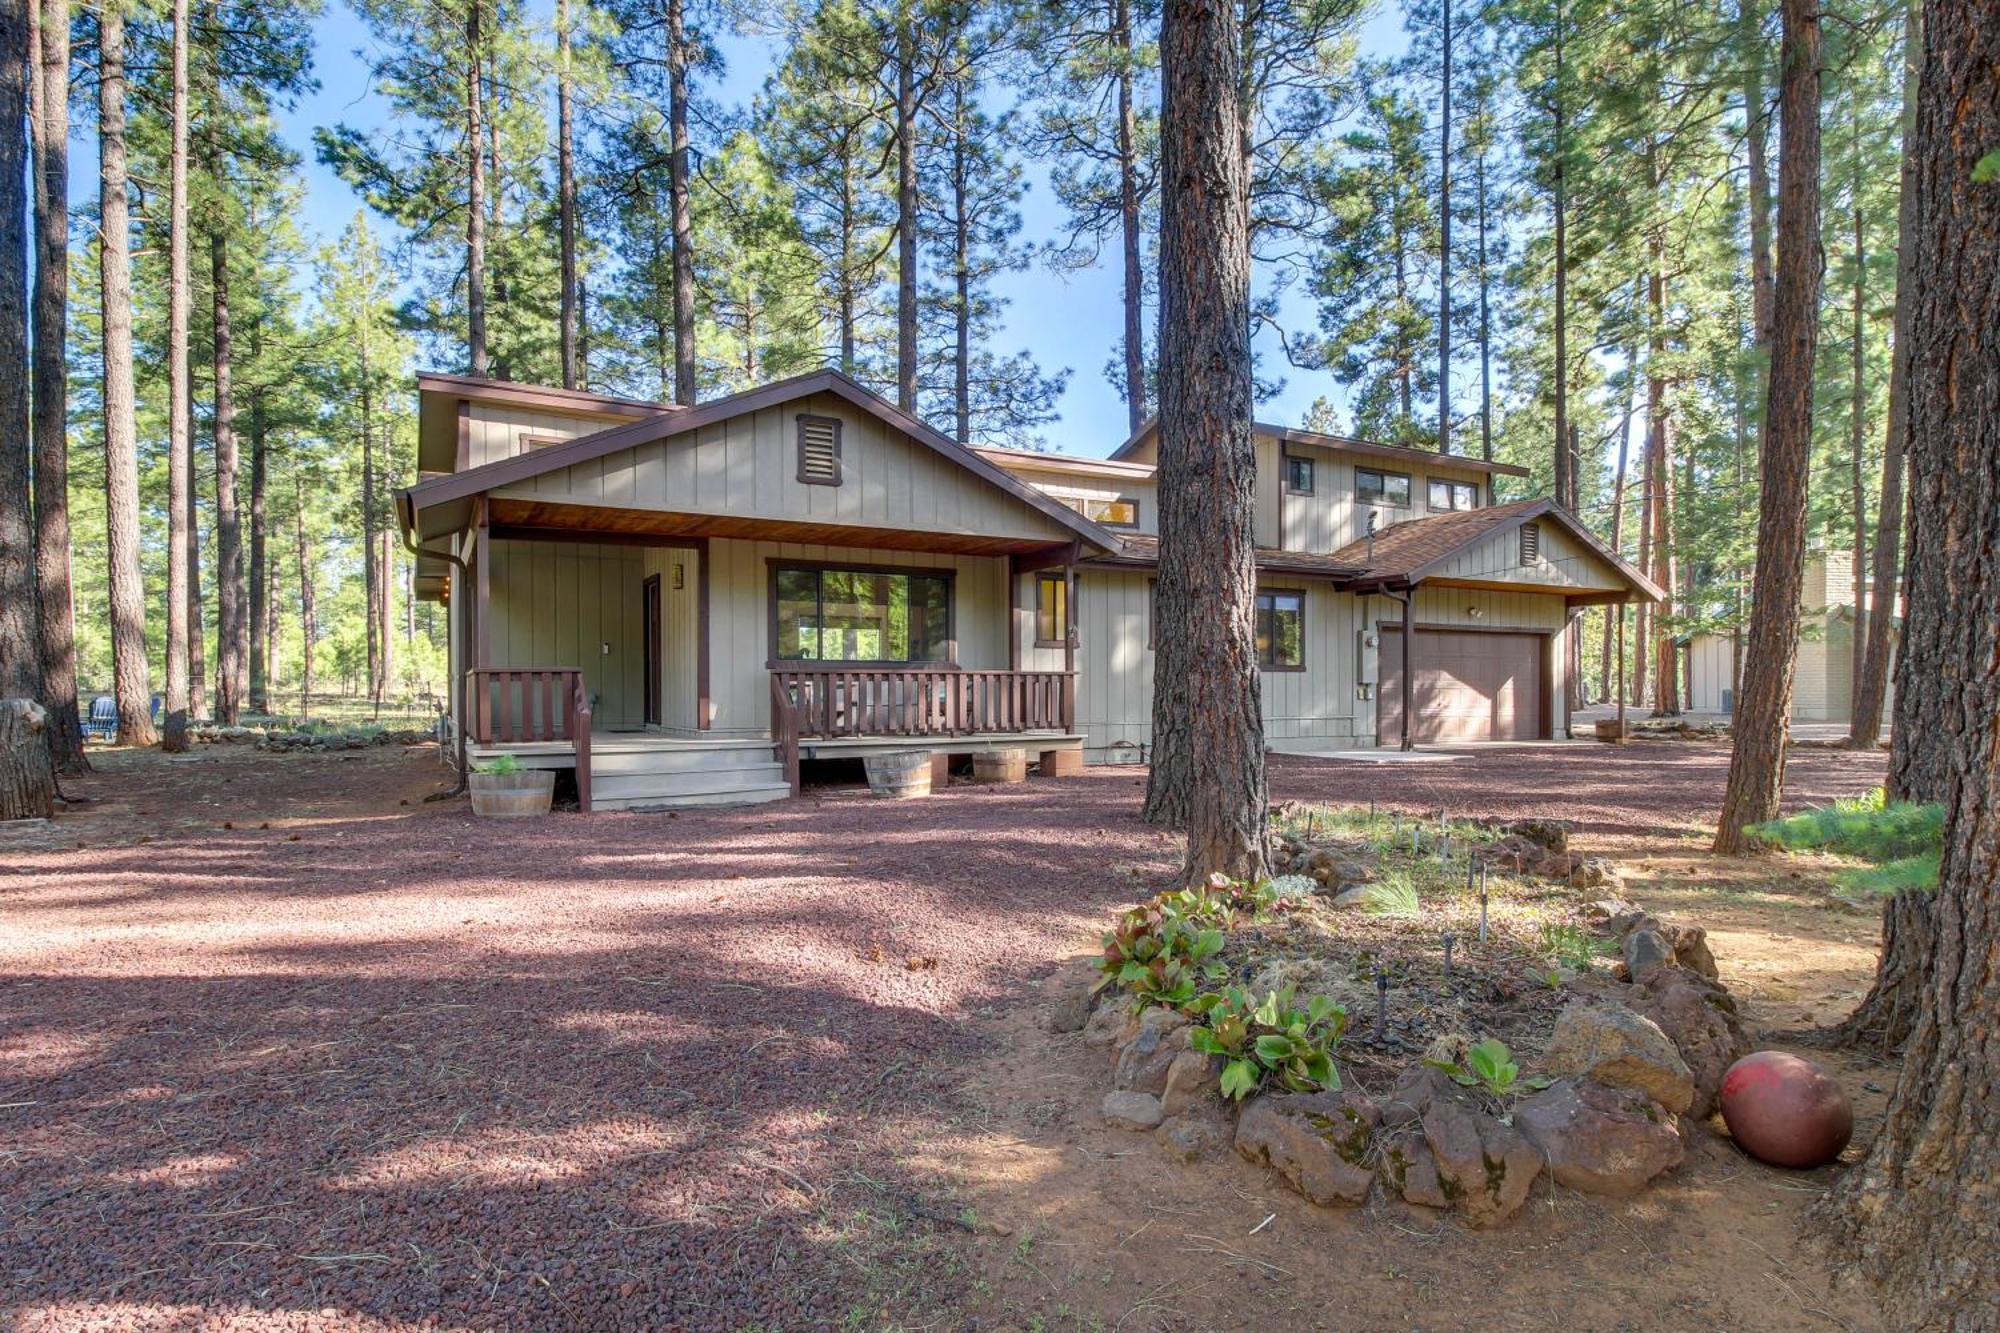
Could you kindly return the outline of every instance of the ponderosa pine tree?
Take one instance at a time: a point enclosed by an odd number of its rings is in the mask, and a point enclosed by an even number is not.
[[[1813,418],[1813,376],[1817,347],[1823,254],[1819,232],[1820,112],[1820,16],[1812,0],[1782,0],[1783,38],[1781,57],[1779,223],[1770,385],[1759,453],[1761,488],[1755,587],[1740,697],[1732,729],[1732,755],[1714,849],[1727,855],[1742,851],[1745,827],[1776,817],[1782,791],[1798,640]]]
[[[1241,55],[1235,9],[1216,0],[1166,0],[1162,16],[1160,415],[1160,540],[1152,759],[1145,808],[1146,819],[1186,830],[1186,876],[1195,881],[1215,872],[1257,881],[1266,873],[1264,743],[1256,636],[1253,520],[1256,470],[1251,434],[1249,156],[1242,151]]]
[[[25,179],[28,160],[24,121],[17,115],[0,124],[0,697],[39,701],[43,693],[34,537],[32,530],[28,294]],[[0,104],[24,110],[33,61],[27,0],[0,0]]]
[[[2000,1139],[2000,1062],[1993,1059],[1995,1017],[2000,1017],[2000,894],[2000,661],[1993,608],[2000,603],[2000,283],[2000,32],[1979,0],[1929,0],[1922,20],[1926,40],[1915,133],[1905,149],[1916,162],[1914,227],[1902,239],[1911,252],[1908,461],[1913,505],[1896,731],[1917,727],[1924,759],[1913,771],[1936,787],[1911,793],[1941,802],[1947,815],[1930,938],[1895,942],[1912,967],[1925,967],[1917,1018],[1883,1122],[1863,1162],[1835,1183],[1822,1212],[1900,1329],[1987,1328],[2000,1304],[2000,1176],[1994,1158]]]
[[[167,624],[164,750],[185,751],[194,679],[200,674],[192,661],[201,629],[198,617],[192,616],[196,549],[193,543],[192,418],[188,364],[190,310],[188,168],[189,146],[189,0],[174,0],[171,7],[169,196],[168,229],[169,254],[168,287],[169,323],[167,349],[169,392],[169,443]]]

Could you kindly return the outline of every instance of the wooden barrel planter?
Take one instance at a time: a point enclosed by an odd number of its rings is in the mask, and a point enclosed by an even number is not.
[[[1010,748],[977,753],[973,756],[974,780],[978,783],[1018,783],[1026,780],[1027,752],[1024,748]]]
[[[932,790],[932,757],[928,750],[910,750],[867,755],[863,760],[871,794],[877,798],[902,799],[929,796]]]
[[[551,808],[555,774],[553,770],[526,769],[509,773],[483,773],[475,770],[469,776],[469,788],[473,810],[478,816],[506,818],[548,815]]]
[[[1595,724],[1596,737],[1600,741],[1608,743],[1623,744],[1628,737],[1629,727],[1615,718],[1598,719]]]

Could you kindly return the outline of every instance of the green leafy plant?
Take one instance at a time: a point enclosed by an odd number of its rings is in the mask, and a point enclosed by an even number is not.
[[[1122,915],[1116,928],[1104,936],[1099,989],[1114,983],[1132,992],[1137,1009],[1157,1004],[1180,1008],[1195,999],[1202,980],[1220,980],[1228,969],[1215,958],[1224,945],[1224,931],[1218,926],[1205,924],[1207,907],[1200,902],[1190,903],[1183,894],[1162,895]],[[1197,909],[1193,915],[1182,909],[1190,905]]]
[[[1546,924],[1541,929],[1542,951],[1556,962],[1580,974],[1591,972],[1597,958],[1612,952],[1612,947],[1606,942],[1598,940],[1582,928],[1573,924]]]
[[[1376,916],[1409,917],[1420,915],[1420,903],[1416,885],[1408,875],[1400,872],[1389,872],[1363,888],[1360,906],[1365,913]]]
[[[1187,1007],[1200,1023],[1189,1034],[1189,1047],[1225,1060],[1219,1084],[1224,1095],[1239,1101],[1271,1082],[1293,1093],[1338,1089],[1341,1083],[1332,1056],[1346,1030],[1346,1009],[1326,997],[1313,997],[1301,1008],[1295,1001],[1296,987],[1289,986],[1254,1000],[1246,990],[1234,987],[1200,996]]]
[[[1520,1088],[1544,1088],[1552,1081],[1543,1077],[1522,1078],[1519,1067],[1505,1043],[1496,1038],[1487,1038],[1469,1047],[1463,1064],[1447,1060],[1430,1060],[1425,1062],[1445,1073],[1459,1085],[1476,1088],[1499,1100],[1507,1100]]]
[[[524,767],[515,755],[507,752],[475,768],[476,773],[497,776],[506,776],[520,773]]]

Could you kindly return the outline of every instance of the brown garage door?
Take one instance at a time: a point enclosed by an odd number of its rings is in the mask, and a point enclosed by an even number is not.
[[[1546,735],[1542,661],[1545,637],[1535,634],[1418,630],[1414,636],[1417,665],[1413,688],[1414,720],[1411,734],[1419,744],[1538,739]],[[1378,708],[1378,744],[1393,745],[1400,743],[1401,693],[1403,647],[1400,627],[1384,626],[1380,633]]]

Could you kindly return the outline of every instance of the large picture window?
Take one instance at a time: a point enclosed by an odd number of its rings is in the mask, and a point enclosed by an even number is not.
[[[1411,497],[1411,479],[1408,474],[1369,468],[1356,467],[1356,495],[1361,501],[1400,506],[1409,506]]]
[[[1258,592],[1256,599],[1256,643],[1259,663],[1267,669],[1302,669],[1304,665],[1303,641],[1305,594],[1299,591]]]
[[[951,657],[951,581],[946,575],[828,568],[779,567],[774,571],[775,657],[785,661],[867,662],[885,663],[949,661]]]

